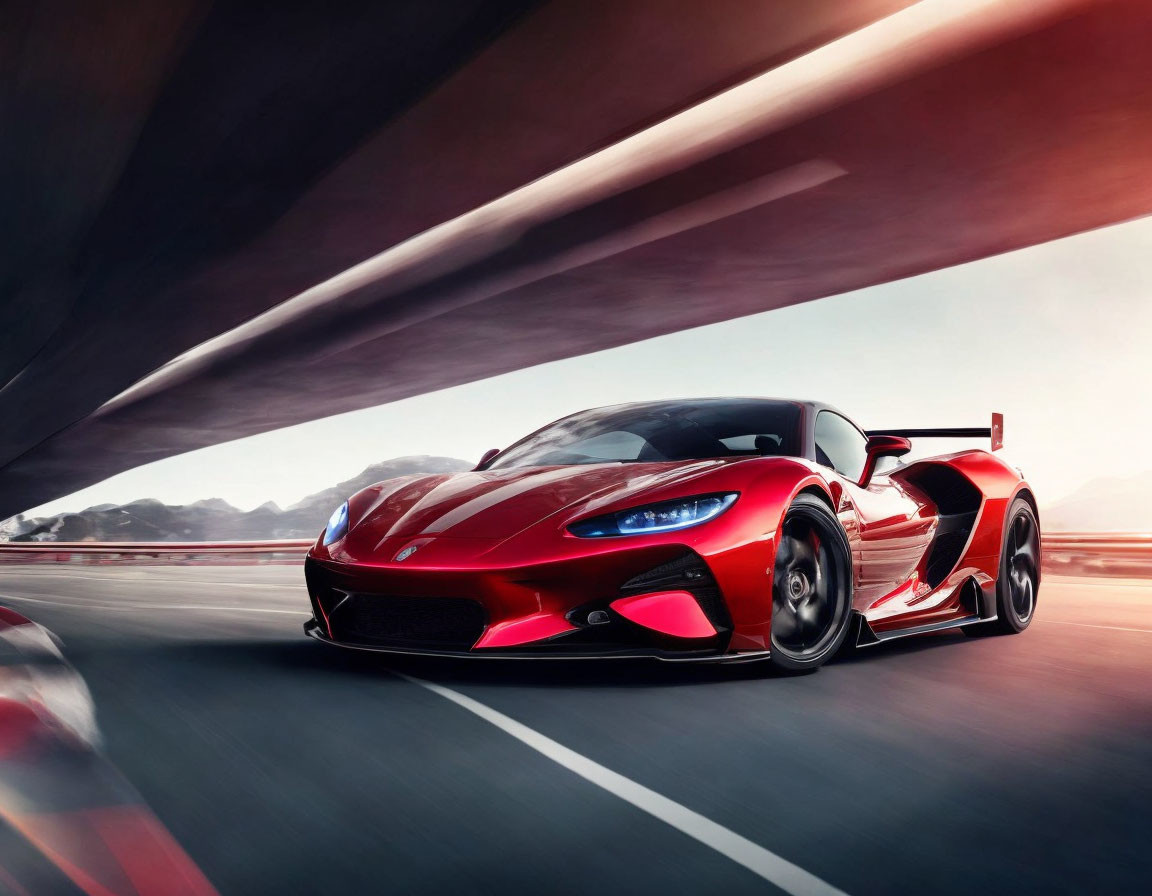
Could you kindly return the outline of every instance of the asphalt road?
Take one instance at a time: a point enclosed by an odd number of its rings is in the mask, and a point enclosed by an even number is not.
[[[404,660],[337,650],[303,638],[306,597],[299,567],[85,567],[0,567],[0,601],[61,635],[65,654],[89,684],[109,756],[222,894],[297,893],[771,893],[777,888],[723,852],[650,814],[413,678],[446,687],[666,799],[852,895],[895,893],[1148,893],[1152,879],[1152,581],[1047,579],[1033,626],[1022,636],[972,639],[951,633],[878,646],[801,678],[770,678],[755,666],[687,667],[645,662],[563,663]]]

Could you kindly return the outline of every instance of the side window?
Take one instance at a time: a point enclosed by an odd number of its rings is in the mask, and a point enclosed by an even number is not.
[[[866,438],[847,420],[837,414],[821,410],[816,419],[814,433],[817,461],[823,465],[831,467],[844,476],[854,481],[858,481],[863,471],[866,460]]]

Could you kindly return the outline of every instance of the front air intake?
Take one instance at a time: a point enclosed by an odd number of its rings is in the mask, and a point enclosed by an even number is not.
[[[691,593],[717,632],[731,631],[732,621],[719,587],[705,561],[693,551],[680,557],[656,567],[625,582],[620,589],[622,595],[629,596],[658,591],[681,590]]]
[[[478,602],[465,598],[411,597],[375,594],[353,593],[333,609],[329,619],[334,639],[341,641],[405,648],[468,651],[482,635],[485,623],[485,612]]]

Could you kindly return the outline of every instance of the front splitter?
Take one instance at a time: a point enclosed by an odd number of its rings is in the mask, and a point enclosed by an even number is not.
[[[767,660],[770,654],[767,650],[724,654],[709,653],[679,654],[644,648],[596,651],[564,651],[558,648],[549,647],[532,651],[517,651],[504,648],[481,651],[463,651],[435,650],[334,640],[324,633],[318,621],[310,618],[304,625],[304,631],[310,637],[323,643],[347,649],[385,654],[479,660],[507,659],[528,660],[586,660],[655,659],[663,662],[729,664]]]

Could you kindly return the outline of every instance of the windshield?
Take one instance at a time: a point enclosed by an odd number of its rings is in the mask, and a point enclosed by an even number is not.
[[[798,456],[799,452],[800,406],[792,402],[760,399],[713,399],[690,402],[662,402],[617,406],[581,412],[551,424],[511,447],[490,464],[488,469],[615,462],[655,462],[724,457],[768,455]]]

